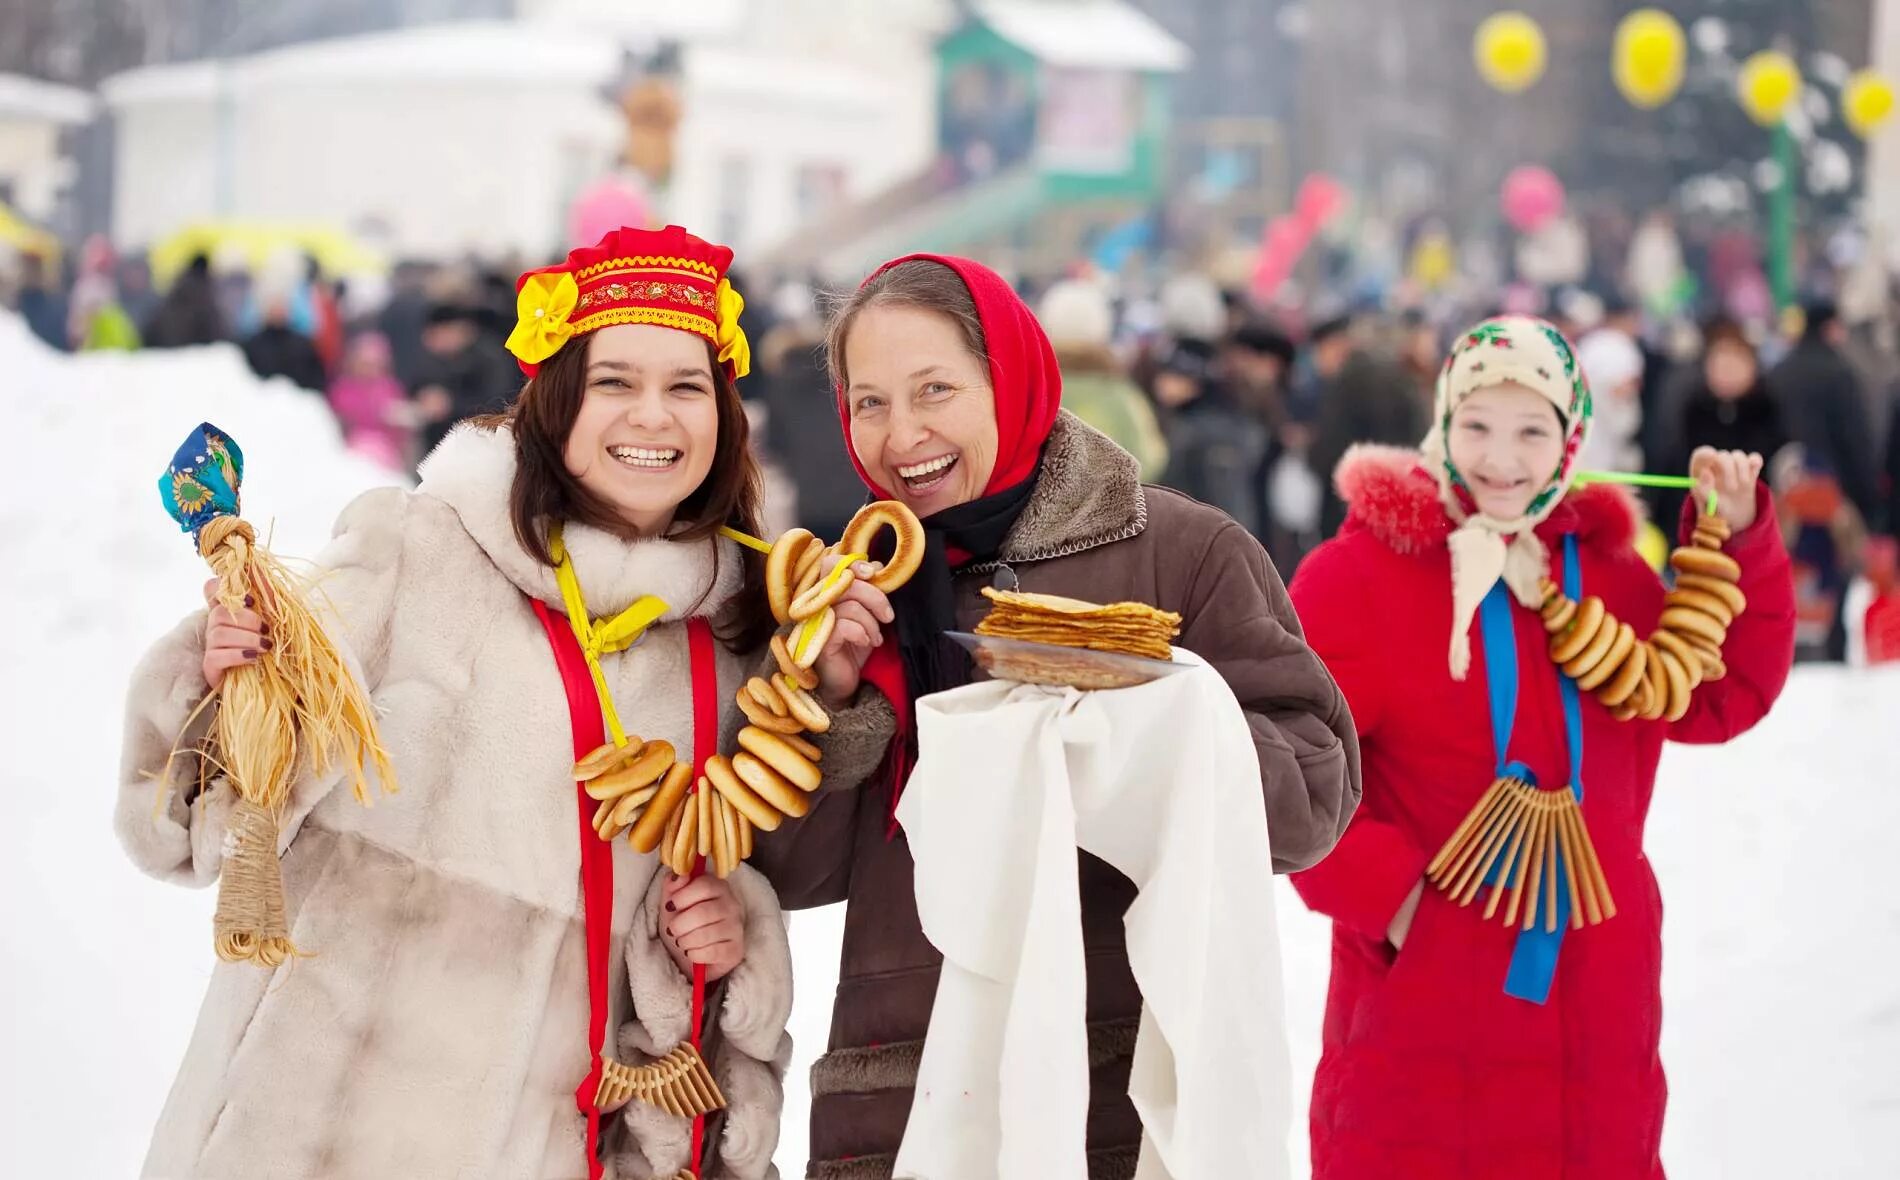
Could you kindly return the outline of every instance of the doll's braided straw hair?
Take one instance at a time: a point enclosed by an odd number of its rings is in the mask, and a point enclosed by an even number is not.
[[[276,645],[255,663],[228,670],[214,696],[219,705],[200,755],[199,794],[218,774],[228,779],[239,798],[229,818],[214,926],[216,952],[222,960],[274,967],[299,954],[289,936],[277,847],[283,812],[293,784],[304,772],[323,778],[340,769],[350,774],[356,799],[370,803],[369,770],[388,792],[397,787],[369,697],[311,608],[309,584],[258,543],[254,529],[235,514],[243,458],[233,442],[208,425],[195,432],[178,455],[198,459],[181,467],[177,459],[161,484],[171,514],[196,535],[199,552],[219,579],[217,598],[228,610],[252,605],[268,626]]]

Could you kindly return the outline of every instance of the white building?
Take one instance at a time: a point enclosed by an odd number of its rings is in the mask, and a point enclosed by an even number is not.
[[[96,105],[91,95],[79,90],[18,75],[0,73],[0,188],[11,192],[11,203],[21,214],[43,224],[55,217],[59,200],[72,179],[72,164],[62,151],[61,136],[70,128],[81,126],[93,120]]]
[[[579,34],[499,22],[469,22],[306,43],[245,58],[142,68],[107,79],[100,90],[116,121],[113,238],[127,245],[148,244],[194,222],[216,219],[330,224],[383,239],[396,253],[429,256],[520,251],[538,257],[559,241],[568,198],[611,161],[624,130],[603,89],[621,68],[619,46]]]
[[[648,52],[661,38],[681,43],[680,120],[670,186],[659,197],[659,214],[744,251],[778,240],[827,208],[878,190],[923,165],[934,145],[935,79],[928,32],[940,11],[939,0],[691,0],[523,0],[524,19],[433,26],[302,44],[241,59],[138,69],[107,80],[100,90],[116,121],[114,240],[143,245],[203,219],[318,222],[372,235],[396,255],[547,255],[565,246],[567,209],[575,193],[612,167],[626,127],[610,96],[631,51]]]

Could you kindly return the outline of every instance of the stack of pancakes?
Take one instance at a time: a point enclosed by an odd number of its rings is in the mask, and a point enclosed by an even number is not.
[[[1179,634],[1181,616],[1139,603],[1096,604],[1057,596],[1001,591],[986,587],[983,592],[994,604],[988,616],[975,628],[978,635],[1166,661],[1171,660],[1171,640]]]

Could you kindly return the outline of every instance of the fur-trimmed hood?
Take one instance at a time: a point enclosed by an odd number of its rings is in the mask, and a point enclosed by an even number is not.
[[[1362,528],[1399,553],[1410,554],[1445,548],[1454,525],[1440,499],[1438,485],[1426,469],[1417,450],[1364,443],[1349,450],[1336,468],[1335,486],[1349,509],[1344,531]],[[1621,486],[1593,483],[1573,488],[1536,531],[1546,542],[1574,533],[1585,547],[1616,549],[1633,545],[1640,519],[1634,498]]]
[[[631,542],[586,525],[569,524],[563,536],[592,611],[604,617],[616,614],[644,595],[656,595],[670,606],[662,621],[718,614],[741,588],[743,563],[736,543],[722,538],[683,543],[659,539]],[[512,431],[464,423],[456,427],[421,465],[419,493],[440,499],[455,511],[463,526],[499,570],[524,593],[558,607],[563,602],[554,571],[524,549],[515,535],[509,511],[509,496],[516,465]]]

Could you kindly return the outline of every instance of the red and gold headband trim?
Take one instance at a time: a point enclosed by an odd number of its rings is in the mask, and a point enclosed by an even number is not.
[[[677,255],[617,257],[576,270],[554,268],[525,275],[518,291],[517,324],[507,341],[508,350],[527,366],[539,366],[574,337],[614,324],[651,323],[699,335],[719,347],[718,356],[734,380],[749,373],[749,344],[739,322],[745,301],[713,264]]]

